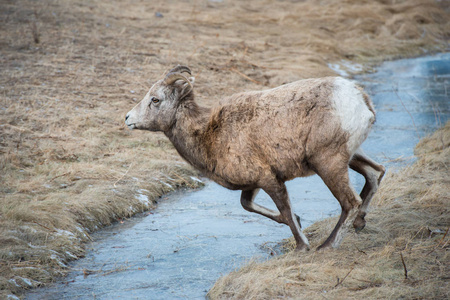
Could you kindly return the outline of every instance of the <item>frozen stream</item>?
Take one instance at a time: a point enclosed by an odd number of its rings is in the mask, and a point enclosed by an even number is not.
[[[107,228],[93,235],[95,242],[89,245],[86,257],[71,264],[72,272],[61,281],[49,287],[35,290],[29,293],[27,299],[203,299],[214,282],[223,274],[230,272],[255,256],[263,259],[268,258],[278,242],[291,235],[289,228],[258,215],[246,212],[240,205],[240,192],[231,191],[207,181],[206,186],[199,191],[179,191],[164,198],[155,210],[150,213]],[[357,78],[373,98],[378,114],[377,122],[363,147],[367,154],[390,169],[412,162],[413,148],[420,138],[446,123],[450,115],[449,95],[450,91],[450,54],[440,54],[433,56],[384,63],[376,73],[362,76]],[[318,177],[297,179],[287,183],[294,209],[301,219],[304,228],[316,221],[341,212],[338,203]],[[361,189],[364,180],[352,171],[351,178],[357,190]],[[274,207],[267,195],[261,192],[256,201],[267,206]]]

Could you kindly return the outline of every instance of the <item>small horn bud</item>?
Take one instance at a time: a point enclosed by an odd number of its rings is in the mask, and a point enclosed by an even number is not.
[[[189,74],[190,75],[192,75],[191,71],[187,66],[179,65],[175,67],[168,72],[171,73],[181,73],[185,72]]]
[[[176,81],[178,80],[182,80],[190,84],[189,80],[183,75],[179,73],[168,73],[165,78],[164,81],[164,83],[168,85],[172,84]]]

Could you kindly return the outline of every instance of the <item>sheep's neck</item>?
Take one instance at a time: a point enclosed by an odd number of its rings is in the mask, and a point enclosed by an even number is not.
[[[206,171],[207,156],[205,147],[202,142],[203,134],[207,126],[210,113],[210,109],[200,107],[193,103],[193,105],[184,105],[179,108],[177,113],[176,120],[177,120],[173,127],[165,134],[173,144],[176,149],[181,156],[192,165],[202,171]]]

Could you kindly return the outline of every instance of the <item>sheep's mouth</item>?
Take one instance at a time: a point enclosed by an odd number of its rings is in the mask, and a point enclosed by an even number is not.
[[[137,127],[135,123],[131,123],[133,124],[126,124],[127,126],[130,130],[137,129]]]

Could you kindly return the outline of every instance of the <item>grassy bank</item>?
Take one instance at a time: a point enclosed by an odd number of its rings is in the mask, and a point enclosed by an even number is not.
[[[430,137],[422,139],[415,149],[417,160],[414,164],[396,173],[388,173],[371,205],[371,210],[367,217],[367,227],[358,234],[353,234],[347,237],[339,249],[330,251],[301,253],[292,252],[265,262],[252,262],[242,268],[219,279],[209,293],[211,299],[266,299],[289,298],[314,299],[448,299],[450,295],[449,275],[450,209],[449,171],[450,159],[450,122]],[[314,224],[305,230],[313,246],[318,246],[321,241],[325,239],[336,223],[336,218],[330,218]],[[294,247],[293,239],[286,241],[285,245],[291,252]]]
[[[328,63],[343,64],[350,62],[364,64],[363,69],[384,60],[446,49],[450,30],[449,9],[445,2],[429,0],[395,1],[222,1],[118,1],[52,0],[42,1],[18,0],[0,2],[0,298],[15,294],[20,295],[24,290],[50,282],[57,276],[66,272],[68,261],[83,255],[83,244],[89,240],[89,233],[120,219],[151,208],[160,195],[182,186],[197,187],[196,172],[181,160],[167,140],[160,134],[128,131],[123,125],[124,114],[143,97],[151,83],[171,67],[179,63],[189,65],[195,73],[197,98],[202,105],[211,106],[221,97],[236,92],[272,87],[302,78],[333,75]]]

